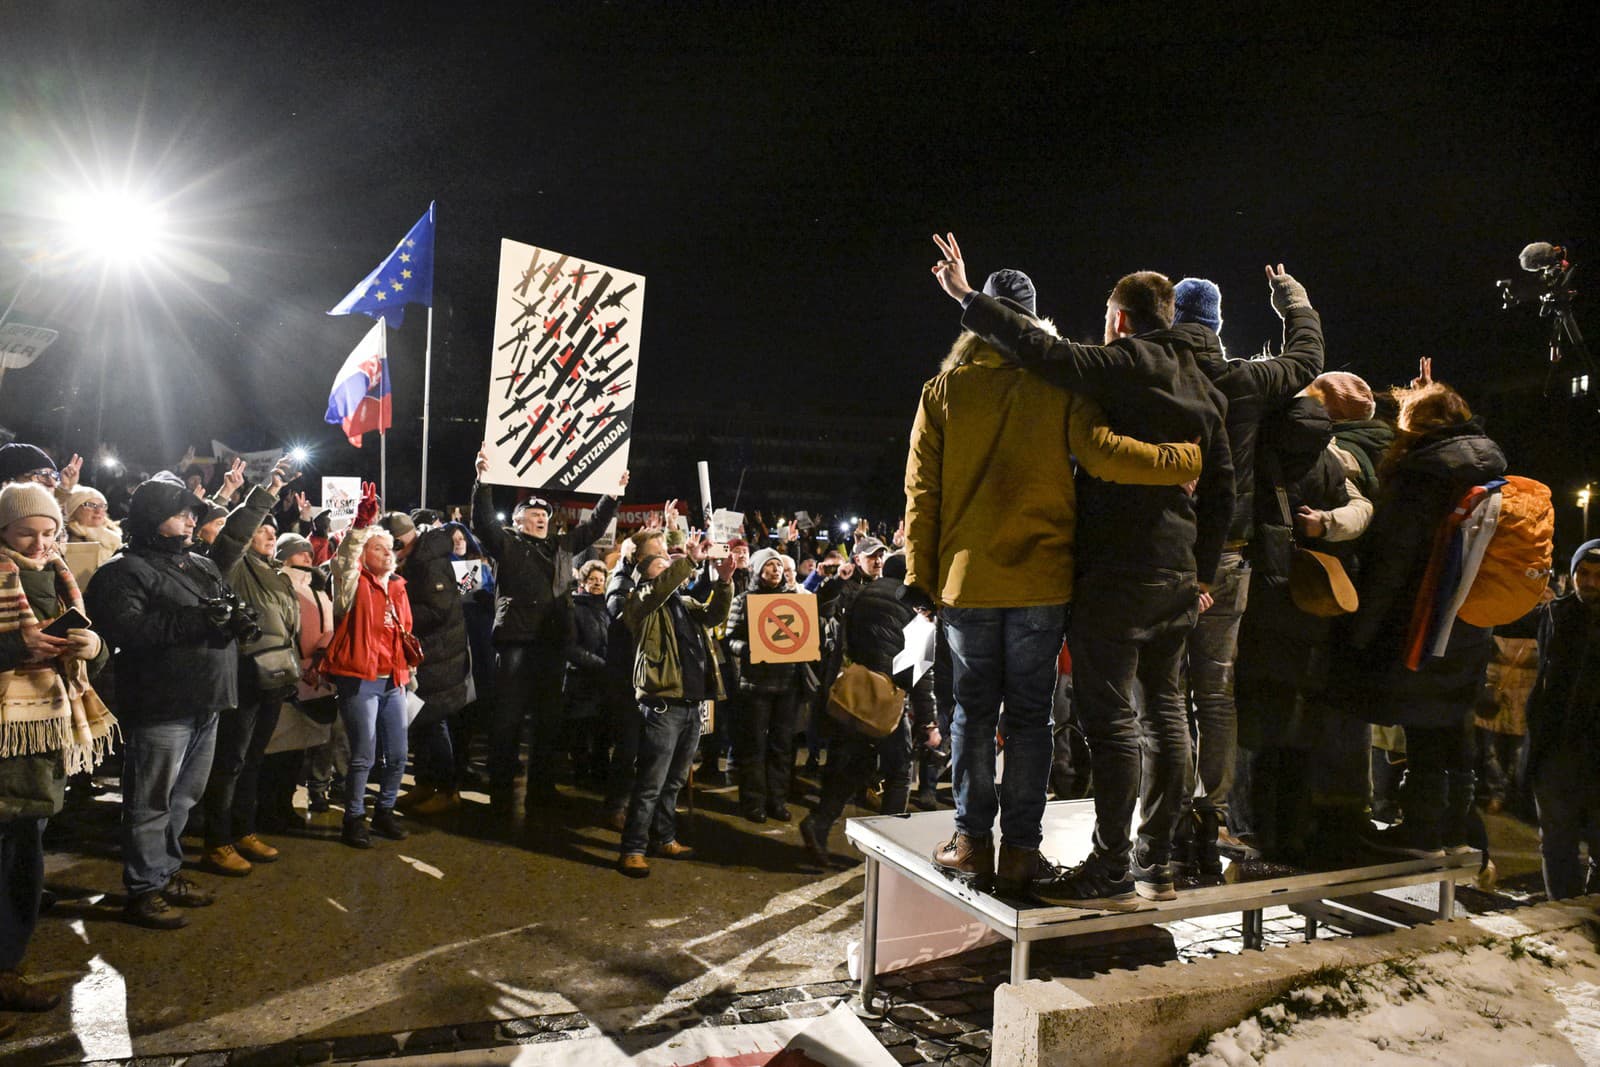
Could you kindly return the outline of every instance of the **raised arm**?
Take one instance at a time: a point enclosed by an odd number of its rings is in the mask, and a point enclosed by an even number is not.
[[[1248,360],[1240,363],[1269,405],[1287,400],[1302,390],[1324,369],[1325,348],[1320,315],[1312,308],[1304,287],[1280,266],[1275,269],[1266,267],[1272,306],[1283,322],[1284,338],[1282,354],[1274,359]]]
[[[1163,486],[1185,484],[1199,478],[1202,472],[1202,454],[1198,444],[1189,442],[1150,444],[1111,431],[1100,405],[1085,397],[1071,393],[1068,414],[1069,446],[1081,466],[1091,475],[1104,481],[1126,484]]]

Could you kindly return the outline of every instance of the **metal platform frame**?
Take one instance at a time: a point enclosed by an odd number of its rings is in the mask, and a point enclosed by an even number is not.
[[[860,992],[863,1004],[870,1004],[876,988],[876,948],[880,868],[884,864],[967,913],[1012,943],[1010,981],[1018,984],[1029,977],[1031,947],[1034,942],[1236,911],[1241,912],[1245,948],[1261,950],[1265,908],[1436,882],[1439,887],[1438,918],[1453,918],[1456,871],[1481,864],[1481,853],[1473,850],[1436,859],[1407,859],[1356,868],[1318,872],[1180,891],[1176,900],[1157,902],[1139,898],[1124,909],[1047,906],[1020,907],[947,875],[933,864],[927,842],[947,839],[954,830],[954,811],[944,811],[853,819],[846,822],[846,838],[866,857]],[[1093,824],[1092,800],[1050,802],[1045,813],[1045,852],[1057,861],[1080,860],[1089,845],[1086,833],[1080,838],[1076,856],[1066,848],[1051,849],[1063,829]]]

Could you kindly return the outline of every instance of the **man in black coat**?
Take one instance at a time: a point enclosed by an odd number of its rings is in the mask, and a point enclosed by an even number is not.
[[[1190,749],[1182,666],[1186,640],[1199,614],[1210,607],[1212,587],[1234,509],[1234,477],[1224,418],[1227,400],[1197,367],[1192,348],[1210,331],[1190,324],[1173,327],[1173,285],[1164,275],[1144,270],[1120,278],[1107,300],[1103,346],[1064,341],[1035,321],[968,285],[959,247],[952,236],[939,243],[946,257],[933,269],[940,286],[963,306],[962,325],[1047,383],[1099,401],[1115,431],[1149,441],[1194,440],[1201,445],[1204,467],[1193,495],[1183,488],[1113,484],[1080,472],[1077,482],[1076,574],[1067,639],[1073,662],[1075,696],[1089,742],[1095,787],[1096,825],[1090,857],[1064,876],[1041,861],[1034,889],[1054,898],[1078,902],[1174,898],[1171,841],[1180,817]],[[1136,800],[1142,819],[1135,842],[1130,831]],[[1134,702],[1135,683],[1143,686],[1144,701]]]
[[[488,456],[480,450],[475,464],[479,477],[473,492],[469,521],[486,554],[496,561],[496,616],[494,633],[497,655],[494,710],[490,729],[490,783],[492,807],[501,814],[511,814],[524,720],[533,718],[526,800],[528,811],[557,798],[552,766],[544,764],[536,774],[533,769],[558,751],[562,712],[562,681],[571,626],[570,593],[574,583],[574,558],[590,546],[608,526],[616,509],[617,497],[603,495],[589,519],[558,538],[550,535],[551,504],[537,497],[522,501],[513,512],[514,526],[502,526],[495,516],[491,487],[480,479],[488,467]],[[619,484],[619,491],[627,486],[626,471]]]
[[[97,629],[115,649],[118,712],[125,740],[121,840],[128,921],[151,928],[174,929],[187,924],[169,905],[194,907],[212,904],[213,896],[180,873],[184,855],[179,842],[190,812],[202,795],[212,764],[219,715],[238,705],[238,655],[232,611],[217,599],[230,593],[215,563],[190,550],[197,518],[206,508],[176,476],[164,471],[135,489],[125,527],[129,545],[95,573],[85,593],[85,603]]]
[[[1584,543],[1572,557],[1570,568],[1575,590],[1542,608],[1538,641],[1540,654],[1537,679],[1528,703],[1529,769],[1539,818],[1543,867],[1547,896],[1552,900],[1584,895],[1586,876],[1590,893],[1597,888],[1595,875],[1585,871],[1579,855],[1579,841],[1588,833],[1591,873],[1597,846],[1593,831],[1600,823],[1600,708],[1600,538]]]
[[[1237,746],[1233,675],[1241,624],[1251,580],[1249,546],[1255,529],[1256,441],[1262,420],[1285,405],[1319,375],[1325,359],[1321,319],[1310,304],[1303,286],[1280,268],[1267,270],[1272,306],[1284,323],[1283,353],[1275,359],[1228,360],[1220,342],[1221,294],[1213,282],[1189,277],[1175,285],[1175,325],[1192,324],[1195,362],[1227,399],[1225,421],[1234,473],[1234,510],[1211,591],[1213,605],[1200,616],[1187,642],[1187,665],[1197,730],[1197,752],[1191,772],[1202,788],[1179,831],[1180,837],[1193,836],[1202,877],[1218,877],[1222,873],[1216,845],[1219,828],[1227,823]],[[1194,796],[1192,784],[1184,796]]]

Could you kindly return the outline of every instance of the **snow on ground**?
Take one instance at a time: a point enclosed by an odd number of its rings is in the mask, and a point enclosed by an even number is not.
[[[1323,1067],[1334,1064],[1406,1065],[1424,1063],[1463,1065],[1600,1065],[1600,957],[1592,928],[1494,940],[1469,948],[1455,948],[1351,970],[1329,970],[1310,985],[1294,991],[1235,1026],[1212,1036],[1205,1048],[1186,1059],[1188,1067]]]

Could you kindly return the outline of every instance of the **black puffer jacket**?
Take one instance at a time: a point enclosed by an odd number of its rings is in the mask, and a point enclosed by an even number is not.
[[[1240,625],[1234,683],[1240,743],[1251,749],[1296,743],[1296,716],[1300,695],[1320,689],[1327,673],[1332,620],[1303,613],[1293,601],[1287,573],[1277,573],[1265,553],[1255,552],[1250,575],[1246,610]],[[1324,511],[1348,504],[1342,465],[1327,447],[1333,430],[1325,408],[1313,398],[1301,397],[1261,423],[1256,465],[1258,484],[1253,500],[1260,525],[1285,526],[1273,478],[1281,473],[1290,520],[1302,504]],[[1300,538],[1296,543],[1323,552],[1343,551],[1341,546]]]
[[[1102,567],[1137,566],[1195,573],[1202,584],[1212,582],[1231,523],[1235,500],[1233,464],[1225,427],[1226,399],[1197,366],[1193,351],[1216,343],[1214,334],[1201,325],[1185,324],[1124,338],[1103,346],[1089,346],[1063,340],[981,292],[967,306],[961,324],[1046,381],[1100,402],[1115,431],[1149,442],[1199,440],[1205,465],[1193,497],[1180,486],[1160,487],[1112,484],[1086,475],[1079,477],[1076,546],[1080,574]]]
[[[470,525],[488,555],[497,562],[495,639],[497,643],[541,641],[563,650],[571,632],[570,593],[574,585],[573,566],[575,556],[590,546],[607,527],[616,510],[616,498],[602,496],[590,518],[565,534],[534,538],[496,521],[491,486],[480,482],[475,487],[471,506]]]
[[[167,518],[200,505],[179,479],[165,471],[135,489],[125,527],[130,544],[95,572],[84,593],[86,610],[115,652],[117,712],[125,725],[176,720],[238,706],[238,658],[236,642],[211,622],[200,600],[219,596],[228,586],[214,563],[155,531]]]
[[[893,669],[893,661],[905,645],[904,629],[916,612],[897,597],[897,593],[902,584],[900,580],[883,577],[862,585],[845,617],[845,642],[850,660],[877,672],[893,675],[898,686],[909,691],[913,724],[921,727],[936,720],[933,690],[933,670],[928,670],[917,685],[912,686],[910,668],[896,675]]]
[[[1387,478],[1362,546],[1363,562],[1358,591],[1361,603],[1343,639],[1336,638],[1338,660],[1329,688],[1345,698],[1358,715],[1374,723],[1443,728],[1465,723],[1483,681],[1492,646],[1492,631],[1455,620],[1444,657],[1424,660],[1417,672],[1405,668],[1405,635],[1439,527],[1467,489],[1504,474],[1507,460],[1498,445],[1484,435],[1479,419],[1430,432],[1413,445]]]
[[[1207,329],[1193,353],[1198,366],[1225,396],[1227,403],[1225,422],[1234,470],[1235,504],[1227,539],[1232,542],[1249,541],[1253,535],[1252,517],[1259,513],[1254,498],[1257,489],[1256,460],[1258,430],[1263,420],[1289,401],[1321,372],[1324,362],[1324,343],[1319,314],[1311,308],[1296,308],[1285,314],[1283,353],[1275,359],[1227,360],[1215,335]]]
[[[399,571],[405,582],[412,613],[414,632],[423,645],[424,659],[417,673],[418,694],[435,713],[450,714],[466,704],[469,665],[468,640],[461,599],[451,558],[452,538],[449,528],[437,527],[420,532]]]
[[[607,613],[605,595],[580,592],[573,595],[574,628],[572,640],[568,647],[565,686],[569,699],[597,700],[605,691],[608,642],[611,620]]]
[[[747,599],[751,594],[776,594],[786,591],[782,585],[770,587],[762,585],[758,573],[751,572],[747,588],[736,595],[728,617],[725,644],[730,660],[736,659],[738,664],[735,674],[741,692],[783,693],[796,686],[803,666],[797,663],[752,663],[750,655],[750,638]]]
[[[1324,512],[1349,504],[1344,467],[1328,447],[1333,438],[1333,425],[1324,406],[1312,397],[1298,397],[1259,425],[1259,441],[1255,465],[1258,484],[1253,494],[1255,526],[1293,526],[1293,518],[1301,504]],[[1296,538],[1298,543],[1321,552],[1343,556],[1346,547],[1313,539]],[[1253,569],[1274,582],[1287,583],[1288,575],[1271,573],[1268,560],[1252,558]],[[1288,514],[1287,521],[1276,491],[1280,479],[1285,489]]]

